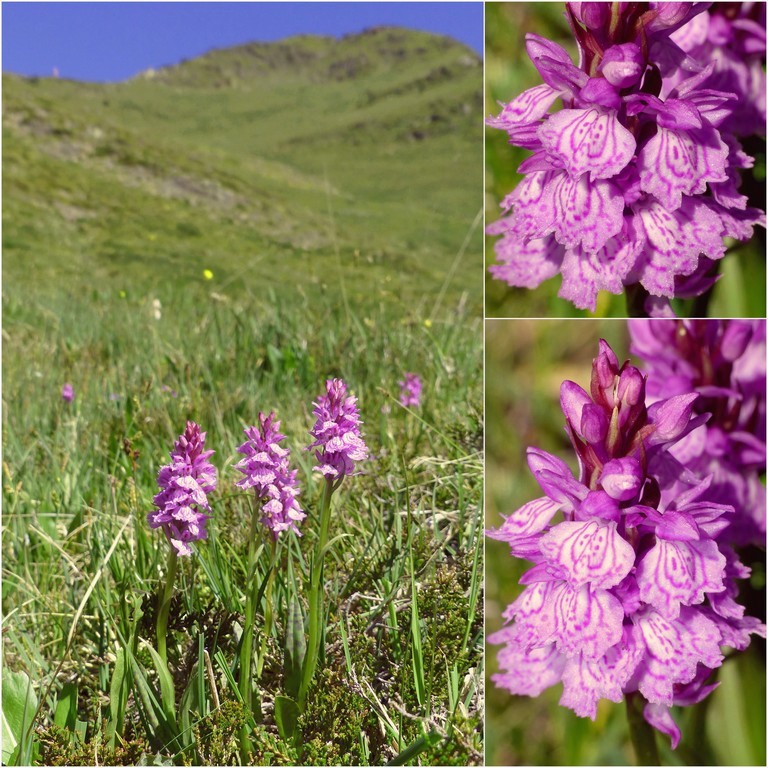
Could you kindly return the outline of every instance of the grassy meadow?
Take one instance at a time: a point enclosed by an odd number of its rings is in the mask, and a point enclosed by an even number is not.
[[[482,142],[461,105],[479,99],[481,69],[466,49],[440,38],[396,31],[403,51],[388,81],[383,58],[340,80],[314,81],[271,51],[274,83],[245,76],[247,58],[228,51],[141,79],[105,85],[4,78],[3,313],[3,763],[11,764],[239,764],[237,733],[250,728],[254,764],[479,764],[483,761],[482,544],[482,273],[479,226]],[[302,488],[303,536],[279,539],[273,593],[259,592],[254,645],[265,652],[252,715],[236,686],[243,618],[252,496],[234,487],[243,427],[273,409],[281,421]],[[333,497],[330,538],[324,566],[324,649],[294,738],[285,735],[275,711],[303,639],[308,579],[322,486],[309,451],[312,404],[330,377],[342,377],[358,401],[371,458]],[[189,418],[201,424],[219,474],[208,538],[180,563],[170,614],[168,652],[171,680],[163,677],[154,659],[155,623],[168,546],[163,533],[147,527],[158,471]],[[400,406],[398,382],[410,370],[425,382],[420,408]],[[274,116],[305,96],[316,113],[289,126]],[[271,560],[266,533],[255,566],[262,586]],[[351,144],[344,128],[369,121],[374,135]],[[209,79],[210,68],[231,73],[227,83]],[[316,38],[291,43],[311,55]],[[67,381],[76,393],[70,404],[60,394]],[[440,118],[416,129],[425,111]],[[262,630],[269,612],[275,620],[267,637]]]
[[[564,428],[565,420],[559,404],[560,385],[567,378],[588,389],[592,362],[602,337],[613,347],[620,361],[632,359],[625,320],[488,320],[486,332],[486,528],[498,528],[506,515],[543,493],[527,467],[524,450],[530,445],[559,456],[578,475],[576,459]],[[497,669],[497,646],[487,644],[486,739],[486,765],[634,765],[636,758],[629,739],[625,705],[600,700],[595,721],[579,717],[558,703],[563,689],[558,683],[535,698],[512,695],[494,685],[490,678]],[[765,641],[754,635],[747,651],[733,654],[716,673],[721,686],[698,706],[673,708],[673,716],[683,734],[676,751],[669,750],[669,739],[658,734],[656,740],[662,765],[762,765],[765,761]],[[531,564],[511,557],[507,543],[487,539],[485,586],[486,633],[490,634],[505,624],[501,612],[521,594],[520,577]],[[751,579],[741,587],[740,602],[749,601],[749,614],[765,618],[765,551],[754,548],[742,551],[742,560],[753,569]]]

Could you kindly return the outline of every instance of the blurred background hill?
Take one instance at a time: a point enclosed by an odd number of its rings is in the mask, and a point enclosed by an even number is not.
[[[349,299],[433,304],[437,299],[452,307],[460,297],[480,310],[482,295],[480,208],[482,204],[482,61],[471,49],[446,37],[394,27],[377,27],[341,39],[308,35],[217,50],[173,66],[147,71],[121,83],[97,83],[3,75],[3,226],[4,290],[20,295],[59,293],[64,284],[73,296],[83,290],[160,289],[164,280],[201,282],[204,269],[214,272],[216,285],[233,291],[273,289],[279,297],[298,290],[324,292],[342,280]]]

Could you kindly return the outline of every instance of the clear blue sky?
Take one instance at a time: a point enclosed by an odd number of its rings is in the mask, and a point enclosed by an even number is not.
[[[272,41],[296,34],[317,34],[339,36],[377,25],[396,25],[452,36],[482,54],[483,4],[476,0],[472,2],[42,2],[2,2],[2,71],[28,75],[50,76],[55,66],[61,77],[92,81],[118,81],[134,75],[143,69],[171,64],[203,54],[209,50],[254,41]]]

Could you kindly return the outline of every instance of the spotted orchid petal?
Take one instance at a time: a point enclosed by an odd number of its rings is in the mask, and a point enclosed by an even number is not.
[[[625,225],[619,234],[607,241],[601,249],[592,253],[579,246],[565,250],[560,270],[562,274],[562,283],[558,296],[571,301],[577,308],[595,311],[598,292],[602,290],[615,294],[621,294],[624,289],[624,282],[633,269],[642,250],[642,243],[632,235],[634,226],[625,218]]]
[[[514,287],[535,288],[544,281],[556,275],[560,270],[564,249],[550,236],[525,242],[513,234],[509,234],[495,243],[494,249],[500,263],[489,267],[489,272],[495,277]]]
[[[557,582],[549,581],[541,581],[529,585],[513,603],[507,607],[504,613],[505,618],[513,620],[517,639],[521,646],[527,650],[535,647],[544,645],[552,641],[555,631],[555,619],[553,597]]]
[[[634,565],[635,556],[633,547],[618,534],[616,523],[599,520],[592,520],[588,522],[562,522],[552,527],[540,541],[541,552],[553,563],[560,566],[567,574],[568,581],[575,590],[588,583],[594,589],[609,589],[622,581]]]
[[[622,701],[624,694],[624,687],[634,672],[644,652],[644,645],[637,637],[637,628],[631,625],[624,626],[622,640],[607,650],[603,656],[597,659],[588,658],[582,655],[568,659],[562,672],[563,694],[560,700],[561,705],[571,708],[577,715],[595,720],[598,700],[604,698],[618,703]]]
[[[724,256],[725,248],[722,240],[723,228],[722,220],[713,214],[702,201],[686,197],[680,207],[675,211],[668,210],[653,198],[649,198],[633,207],[639,218],[639,225],[644,233],[645,244],[635,269],[639,281],[652,295],[672,298],[676,295],[675,278],[692,274],[698,268],[700,255],[704,254],[713,260]]]
[[[560,682],[562,671],[566,663],[566,657],[559,653],[555,645],[551,644],[530,650],[526,650],[517,643],[513,628],[506,627],[488,636],[488,641],[493,644],[504,644],[497,656],[500,671],[492,676],[493,683],[515,695],[537,696],[546,689]]]
[[[577,179],[572,179],[563,171],[552,181],[553,205],[552,218],[546,231],[553,231],[558,242],[570,249],[579,246],[585,251],[592,252],[600,250],[613,237],[621,231],[623,224],[624,199],[618,188],[609,180],[599,180],[590,182],[586,173]]]
[[[643,147],[638,156],[638,166],[641,189],[652,195],[668,210],[672,211],[681,207],[683,195],[692,195],[704,192],[708,182],[727,182],[726,162],[729,150],[717,130],[708,125],[702,127],[685,130],[673,130],[659,126],[656,135]]]
[[[543,531],[560,508],[560,504],[545,496],[534,500],[525,504],[505,518],[504,522],[500,528],[487,531],[488,536],[498,540],[511,542],[521,536],[529,536]]]
[[[571,177],[575,179],[588,172],[591,180],[607,179],[617,175],[629,162],[634,154],[636,143],[632,134],[620,123],[614,110],[592,109],[563,109],[551,116],[539,130],[539,136],[545,149],[560,158]]]
[[[656,543],[638,563],[636,574],[641,599],[646,603],[653,606],[665,617],[671,619],[677,618],[682,605],[693,605],[703,602],[706,593],[723,591],[725,587],[723,581],[726,561],[715,541],[668,541],[658,537]]]
[[[624,614],[622,606],[618,599],[606,590],[592,590],[588,584],[577,589],[565,582],[558,582],[551,590],[549,609],[553,614],[553,637],[560,651],[570,658],[582,653],[585,657],[596,659],[604,655],[609,648],[621,640]]]
[[[722,663],[723,657],[719,647],[721,635],[716,625],[699,610],[684,607],[676,620],[668,620],[652,608],[647,607],[633,616],[634,623],[640,628],[646,647],[646,652],[636,673],[637,687],[649,702],[669,706],[673,704],[675,685],[689,682],[696,676],[698,663],[714,669]]]
[[[542,84],[527,90],[508,103],[504,105],[498,117],[489,117],[486,122],[491,127],[504,130],[517,129],[521,126],[537,122],[545,116],[559,95],[558,91],[546,84]]]

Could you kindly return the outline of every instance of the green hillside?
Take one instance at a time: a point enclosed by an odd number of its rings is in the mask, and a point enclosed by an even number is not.
[[[463,291],[479,310],[482,295],[481,236],[475,218],[482,205],[482,65],[475,53],[450,39],[398,28],[378,28],[340,39],[306,36],[215,51],[175,66],[147,71],[117,85],[3,76],[3,240],[5,293],[58,291],[61,287],[113,289],[146,285],[162,293],[162,280],[200,280],[203,268],[213,270],[216,283],[231,289],[269,287],[280,293],[294,288],[299,270],[305,287],[334,285],[342,271],[349,299],[421,302],[431,311],[436,298],[445,291],[443,307],[452,306]]]

